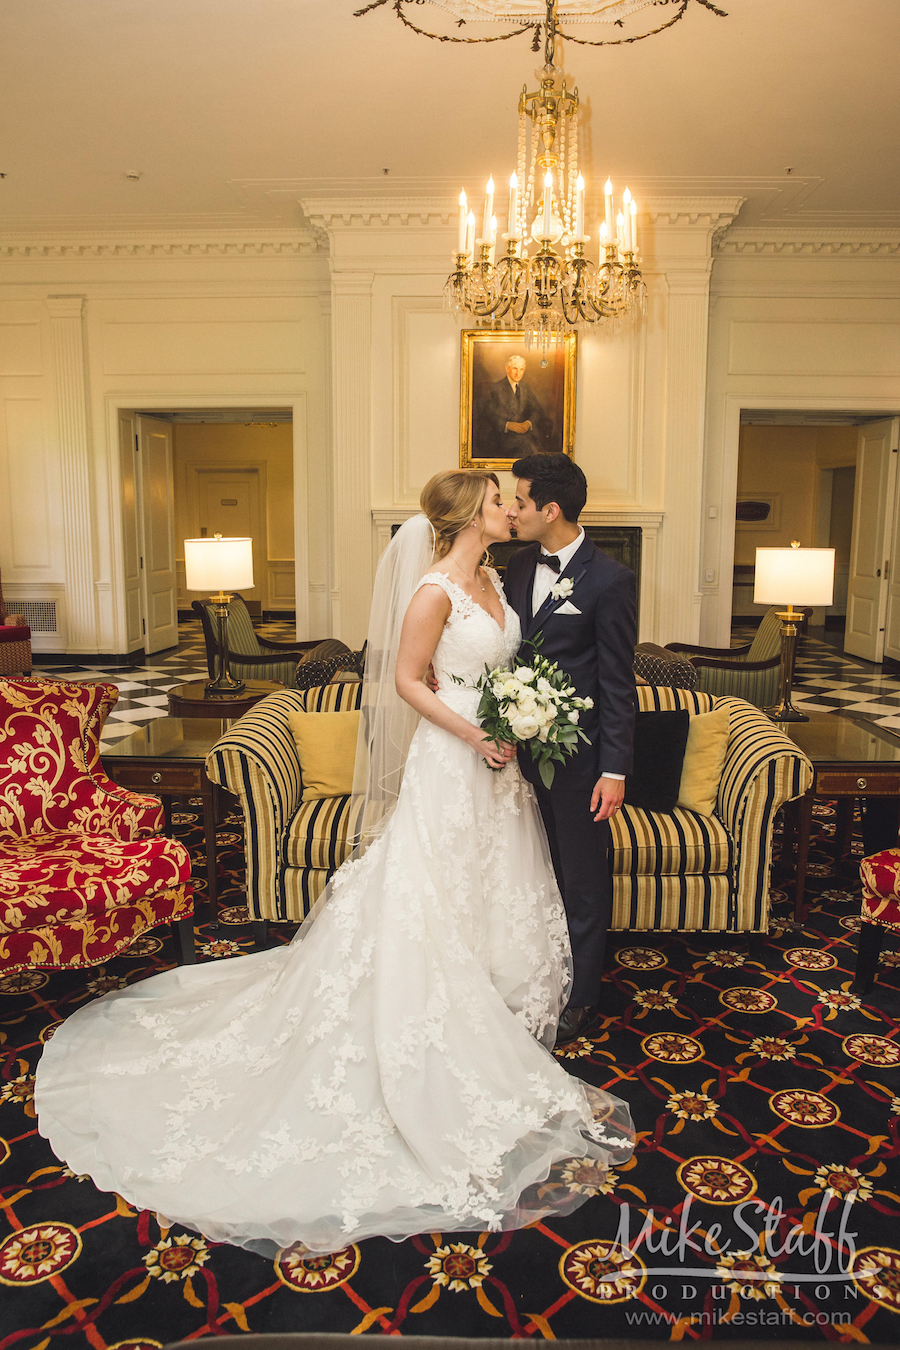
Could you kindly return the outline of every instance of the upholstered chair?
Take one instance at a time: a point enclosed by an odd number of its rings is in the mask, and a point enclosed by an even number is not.
[[[874,983],[883,936],[887,931],[900,935],[900,848],[891,848],[862,859],[860,869],[863,891],[856,969],[853,990],[859,994],[868,993]]]
[[[670,813],[651,812],[627,805],[613,817],[613,929],[633,931],[768,931],[773,826],[779,807],[803,794],[813,781],[810,761],[779,728],[748,702],[680,689],[641,685],[636,692],[640,711],[687,710],[693,716],[726,706],[729,711],[729,738],[714,814],[705,816],[678,808]],[[331,712],[358,709],[362,687],[358,682],[307,690],[279,690],[252,709],[227,731],[206,760],[208,776],[240,798],[246,824],[247,904],[260,940],[267,921],[301,921],[323,890],[327,881],[349,855],[352,840],[351,799],[345,796],[304,801],[301,765],[287,715],[292,711]]]
[[[116,686],[37,679],[0,679],[0,972],[9,973],[30,968],[62,968],[96,965],[124,950],[143,932],[163,924],[177,924],[184,962],[194,961],[190,856],[181,843],[162,836],[163,812],[160,800],[120,788],[105,776],[99,761],[99,732],[118,695]]]
[[[728,696],[743,699],[761,709],[774,705],[778,699],[780,680],[781,624],[774,606],[765,614],[751,643],[731,648],[709,648],[682,643],[668,643],[666,650],[686,656],[698,671],[697,690],[718,697]]]
[[[240,595],[234,595],[229,606],[228,636],[229,662],[232,674],[237,679],[280,680],[288,689],[295,686],[297,664],[310,650],[320,645],[320,640],[302,641],[286,644],[273,642],[259,636],[254,628],[246,603]],[[217,678],[218,639],[215,607],[208,601],[194,600],[191,607],[199,618],[203,628],[210,679]],[[338,644],[343,651],[349,651],[344,644]]]

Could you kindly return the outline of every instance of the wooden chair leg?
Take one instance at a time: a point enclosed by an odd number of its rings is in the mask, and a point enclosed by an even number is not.
[[[269,946],[267,921],[262,920],[251,922],[255,949],[259,951],[267,950]]]
[[[863,922],[860,928],[857,953],[856,971],[852,988],[855,994],[864,994],[869,992],[875,979],[878,960],[884,934],[884,930],[880,925]]]
[[[176,922],[180,951],[180,965],[191,965],[196,964],[197,960],[194,937],[193,916],[189,916]]]

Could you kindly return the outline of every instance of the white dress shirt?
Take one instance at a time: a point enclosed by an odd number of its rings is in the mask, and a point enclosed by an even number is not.
[[[584,530],[580,529],[577,538],[555,554],[551,554],[542,548],[540,556],[551,556],[559,558],[560,568],[558,574],[539,563],[536,568],[532,593],[532,614],[536,614],[548,597],[552,587],[556,584],[585,539]],[[625,775],[614,773],[603,773],[602,776],[624,781]]]

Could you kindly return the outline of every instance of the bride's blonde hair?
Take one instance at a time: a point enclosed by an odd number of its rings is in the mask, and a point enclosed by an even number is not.
[[[488,484],[492,483],[499,488],[499,480],[493,472],[481,470],[448,470],[434,475],[425,486],[420,496],[420,506],[435,530],[435,557],[440,560],[448,553],[455,539],[480,514]]]

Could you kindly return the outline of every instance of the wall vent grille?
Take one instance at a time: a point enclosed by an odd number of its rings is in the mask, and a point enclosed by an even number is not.
[[[27,623],[33,633],[47,633],[54,634],[58,632],[57,609],[57,604],[55,600],[22,600],[6,597],[5,601],[7,613],[20,613],[24,615]]]

